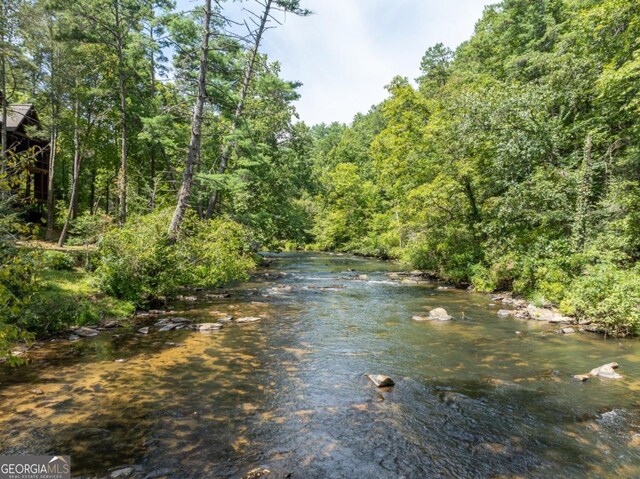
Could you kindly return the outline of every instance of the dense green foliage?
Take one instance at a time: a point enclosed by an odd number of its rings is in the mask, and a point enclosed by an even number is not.
[[[640,103],[640,7],[636,2],[572,0],[523,1],[507,0],[486,9],[473,37],[454,52],[439,44],[426,51],[416,89],[407,79],[397,78],[388,86],[390,97],[367,114],[358,116],[351,126],[333,125],[314,128],[315,141],[312,155],[319,184],[315,223],[316,247],[399,258],[454,282],[470,283],[482,291],[509,289],[525,295],[538,304],[554,304],[580,318],[596,320],[619,332],[640,331],[637,263],[640,256]]]
[[[566,313],[597,322],[616,333],[640,332],[640,6],[635,2],[615,0],[506,0],[485,9],[472,38],[453,51],[441,44],[427,48],[416,83],[397,77],[388,86],[389,98],[347,124],[308,126],[296,120],[297,83],[280,78],[280,66],[259,52],[256,31],[244,36],[230,33],[223,2],[215,2],[207,56],[199,61],[206,15],[200,5],[191,13],[180,12],[167,0],[3,0],[0,22],[0,56],[13,87],[4,91],[9,103],[34,102],[43,124],[31,134],[52,140],[55,171],[46,235],[52,241],[66,222],[67,243],[84,247],[76,258],[54,250],[42,253],[18,247],[17,239],[34,236],[11,192],[23,189],[25,156],[3,156],[0,177],[0,358],[9,351],[11,341],[62,331],[70,325],[95,322],[104,316],[130,315],[132,308],[174,294],[184,287],[215,287],[247,277],[258,249],[315,248],[394,258],[453,282],[472,285],[479,291],[513,290],[539,305],[556,305]],[[168,226],[181,184],[190,184],[179,234],[168,236]],[[200,125],[198,151],[188,168],[197,108],[196,97],[206,97]],[[273,4],[306,15],[298,0],[281,0]],[[255,17],[273,18],[257,1]],[[79,289],[68,275],[81,278]]]
[[[189,218],[183,230],[183,240],[175,244],[169,243],[166,233],[170,218],[170,210],[137,218],[122,228],[115,228],[105,235],[99,244],[99,265],[96,271],[96,276],[101,289],[115,297],[129,300],[142,305],[153,299],[174,294],[182,287],[216,287],[234,280],[246,279],[247,271],[255,265],[253,254],[250,249],[250,234],[246,228],[232,221],[221,219],[201,221],[194,217]]]

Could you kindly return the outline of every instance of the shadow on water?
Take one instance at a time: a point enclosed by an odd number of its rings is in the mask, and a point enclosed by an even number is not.
[[[261,323],[231,325],[209,335],[185,331],[156,332],[143,336],[130,332],[109,333],[90,340],[42,347],[42,362],[0,375],[0,453],[71,453],[75,476],[104,477],[112,468],[136,464],[134,477],[237,478],[256,466],[270,468],[273,477],[337,478],[508,477],[631,477],[639,475],[640,451],[631,438],[640,431],[636,386],[640,375],[638,341],[604,342],[592,337],[561,337],[538,325],[496,318],[487,298],[458,291],[440,291],[430,284],[406,285],[388,281],[383,272],[395,269],[393,264],[344,256],[302,254],[275,256],[274,267],[251,283],[235,287],[232,299],[198,302],[179,314],[207,322],[225,314],[263,316]],[[584,384],[573,381],[571,376],[613,358],[622,355],[625,380],[614,384],[599,380]],[[411,316],[442,305],[457,318],[451,325],[411,322]],[[371,372],[388,374],[396,380],[395,388],[376,389],[363,374]],[[353,279],[367,273],[368,281]],[[45,394],[31,394],[36,387]]]

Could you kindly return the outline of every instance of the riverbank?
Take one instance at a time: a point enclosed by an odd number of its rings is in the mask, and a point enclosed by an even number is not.
[[[455,281],[436,272],[414,269],[397,273],[405,281],[424,281],[433,282],[444,288],[452,287],[484,294],[509,307],[501,311],[501,316],[512,316],[520,320],[548,321],[552,323],[575,325],[580,327],[573,332],[584,332],[597,333],[607,336],[617,337],[640,336],[640,331],[637,317],[640,313],[640,283],[635,284],[633,273],[627,276],[621,270],[612,276],[592,277],[585,275],[585,283],[579,286],[586,289],[571,301],[564,301],[561,305],[546,300],[539,291],[535,291],[529,296],[517,293],[512,290],[486,288],[486,283],[481,288],[472,281]],[[359,257],[391,261],[401,266],[408,266],[400,258],[384,256],[380,257],[348,252],[334,252],[330,254],[352,254]],[[629,296],[624,296],[623,291],[629,292]]]

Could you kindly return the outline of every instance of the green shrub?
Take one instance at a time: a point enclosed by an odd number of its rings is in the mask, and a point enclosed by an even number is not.
[[[98,313],[88,299],[79,295],[64,294],[54,289],[44,289],[34,295],[30,302],[23,310],[17,323],[20,328],[34,333],[39,337],[46,337],[63,331],[71,326],[95,323],[100,319]]]
[[[591,266],[586,268],[585,273],[574,280],[568,289],[566,297],[561,304],[561,308],[564,312],[574,315],[578,318],[595,321],[604,325],[613,333],[640,333],[640,264],[629,270],[621,269],[612,263],[604,263]]]
[[[44,267],[55,270],[66,271],[72,270],[74,266],[74,260],[72,256],[64,252],[52,250],[48,250],[43,252],[42,259]]]
[[[181,287],[214,287],[234,280],[246,278],[247,271],[255,265],[250,246],[251,242],[248,231],[237,223],[221,219],[202,222],[190,215],[184,223],[180,240],[173,245],[167,242],[167,230],[172,212],[168,210],[154,214],[131,219],[125,227],[109,231],[99,244],[99,265],[96,272],[99,287],[105,292],[119,298],[129,300],[141,305],[155,298],[173,294]]]
[[[92,215],[87,212],[78,216],[72,223],[69,237],[67,243],[70,245],[76,245],[95,244],[109,229],[112,225],[112,219],[110,216],[97,214]]]

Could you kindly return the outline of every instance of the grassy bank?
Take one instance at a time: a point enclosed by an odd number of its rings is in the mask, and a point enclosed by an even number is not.
[[[92,274],[79,267],[75,267],[70,270],[63,271],[52,269],[44,269],[42,275],[42,285],[39,291],[34,294],[25,308],[21,320],[18,325],[28,331],[34,333],[39,337],[46,337],[57,334],[73,326],[96,324],[103,320],[125,318],[135,313],[135,306],[132,302],[115,298],[99,291]]]

